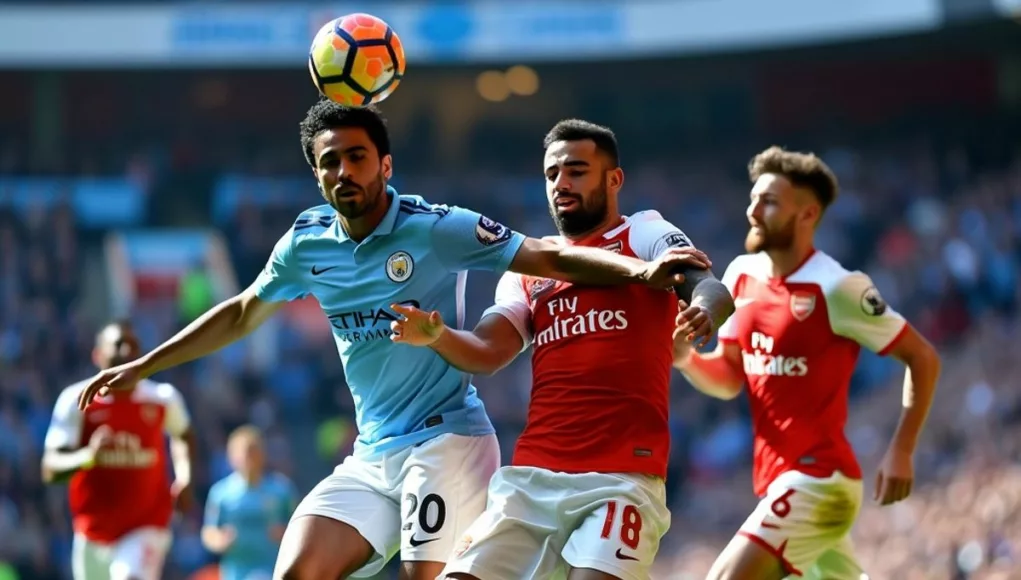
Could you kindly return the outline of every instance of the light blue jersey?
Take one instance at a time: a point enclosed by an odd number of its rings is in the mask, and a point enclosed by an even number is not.
[[[324,205],[305,211],[277,244],[266,267],[254,283],[258,298],[267,301],[286,301],[313,294],[329,319],[354,403],[359,434],[354,453],[366,457],[425,441],[441,434],[482,435],[495,432],[468,375],[454,368],[431,350],[391,342],[390,323],[397,318],[389,306],[394,303],[406,303],[427,311],[438,310],[446,321],[460,329],[464,321],[464,295],[467,270],[506,271],[525,237],[474,212],[463,208],[429,204],[417,196],[400,195],[388,187],[392,203],[381,223],[369,237],[357,244],[344,231],[332,206]]]
[[[284,476],[276,473],[268,474],[252,487],[236,472],[212,485],[205,506],[204,526],[231,527],[236,535],[234,541],[222,556],[220,562],[220,580],[245,580],[270,579],[280,544],[270,536],[272,528],[286,525],[296,505],[297,494],[291,482]]]

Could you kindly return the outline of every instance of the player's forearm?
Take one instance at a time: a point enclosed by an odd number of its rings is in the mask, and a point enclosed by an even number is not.
[[[143,378],[208,355],[244,337],[254,330],[262,320],[256,322],[253,315],[247,311],[242,296],[236,296],[215,306],[168,340],[141,358],[143,366]]]
[[[941,367],[940,359],[937,353],[930,348],[917,354],[908,361],[908,366],[904,381],[902,397],[902,413],[891,443],[894,448],[909,453],[913,453],[922,430],[932,403]]]
[[[49,450],[44,453],[42,460],[42,478],[45,483],[53,483],[62,481],[81,469],[91,466],[95,462],[96,456],[95,451],[90,447],[85,447],[72,451]]]
[[[604,250],[579,246],[566,246],[543,240],[528,238],[518,252],[510,266],[510,271],[533,276],[562,280],[574,283],[594,285],[619,285],[644,281],[648,265],[640,260]]]
[[[446,327],[440,335],[430,346],[440,356],[451,365],[462,371],[473,374],[492,374],[507,365],[513,358],[513,354],[508,356],[496,345],[472,332]]]
[[[737,372],[721,351],[705,354],[700,353],[689,347],[686,353],[675,357],[674,365],[697,390],[711,397],[727,400],[735,398],[740,392],[744,382],[744,376]]]
[[[170,443],[170,451],[175,480],[181,484],[190,484],[192,480],[192,467],[195,462],[196,447],[194,434],[190,430],[181,437],[172,437]]]
[[[682,294],[681,298],[693,306],[701,306],[706,308],[713,322],[713,329],[719,329],[735,311],[734,301],[729,291],[724,284],[715,278],[709,270],[693,270],[685,272],[685,285],[690,279],[694,285],[691,291],[690,300]]]

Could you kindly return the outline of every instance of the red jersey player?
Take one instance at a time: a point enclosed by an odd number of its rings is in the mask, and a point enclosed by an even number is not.
[[[445,327],[437,314],[395,306],[406,318],[393,324],[395,341],[429,346],[454,366],[471,373],[493,373],[532,344],[533,384],[527,423],[517,443],[513,466],[501,468],[491,480],[487,510],[470,526],[444,572],[445,578],[499,580],[550,578],[567,573],[571,579],[647,578],[661,538],[671,523],[663,488],[669,452],[668,400],[673,348],[671,337],[678,305],[675,293],[636,286],[588,287],[508,273],[497,286],[495,303],[471,333]],[[692,339],[706,340],[734,309],[730,295],[705,267],[708,263],[682,232],[651,210],[623,218],[618,211],[617,195],[623,181],[614,134],[609,129],[574,119],[557,124],[546,137],[544,167],[550,211],[562,236],[559,243],[597,247],[650,261],[668,251],[687,252],[693,259],[680,292],[696,305],[685,312],[694,322]]]
[[[78,408],[78,397],[88,380],[68,387],[58,396],[46,438],[42,467],[43,479],[50,483],[70,477],[69,496],[75,534],[72,553],[72,569],[75,580],[159,580],[171,538],[169,528],[175,497],[179,508],[186,510],[191,501],[190,487],[191,457],[194,446],[188,413],[180,393],[172,385],[142,380],[129,390],[117,391],[99,398],[82,413]],[[103,370],[135,359],[140,352],[138,342],[129,324],[117,321],[108,325],[98,334],[92,360]],[[172,460],[176,478],[173,484],[169,481],[165,435],[170,435]]]
[[[820,218],[837,193],[837,181],[827,166],[814,155],[795,153],[773,147],[757,155],[748,166],[753,186],[747,215],[751,226],[745,243],[748,254],[737,257],[722,278],[734,297],[737,311],[719,330],[720,343],[712,354],[699,354],[679,340],[677,366],[696,388],[719,398],[734,398],[747,382],[754,428],[754,487],[763,499],[714,564],[709,579],[778,579],[789,576],[847,580],[865,577],[854,558],[848,535],[862,500],[861,471],[844,431],[849,384],[861,346],[897,358],[908,366],[900,423],[878,471],[874,499],[886,506],[909,496],[913,479],[913,452],[929,408],[941,364],[934,348],[882,299],[866,274],[848,271],[828,255],[814,249],[813,236]]]

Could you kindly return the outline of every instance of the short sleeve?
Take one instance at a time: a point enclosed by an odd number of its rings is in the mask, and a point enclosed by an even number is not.
[[[735,299],[736,304],[737,298],[735,291],[738,279],[741,273],[738,260],[734,260],[728,266],[721,281],[730,293]],[[732,342],[737,341],[738,337],[737,335],[736,316],[732,314],[717,331],[718,339],[725,342]]]
[[[60,394],[54,406],[51,421],[45,436],[44,445],[45,450],[78,449],[81,445],[83,415],[76,405],[80,389],[67,388]]]
[[[432,249],[449,271],[484,270],[502,273],[507,270],[524,240],[524,236],[476,212],[455,206],[451,208],[434,223],[431,232]]]
[[[190,427],[190,416],[185,403],[183,397],[177,389],[171,385],[165,383],[158,386],[160,398],[164,403],[165,412],[164,419],[164,431],[169,435],[173,437],[179,437],[185,434]]]
[[[836,334],[850,339],[875,352],[885,355],[907,327],[907,322],[902,316],[887,305],[869,277],[862,272],[852,272],[843,278],[826,296],[832,330]]]
[[[630,234],[630,245],[636,256],[642,260],[651,261],[656,259],[670,248],[692,247],[693,245],[685,233],[668,221],[662,218],[658,212],[649,211],[638,213],[631,217],[633,221]]]
[[[268,302],[280,302],[289,301],[304,297],[307,293],[301,272],[294,256],[294,232],[292,228],[278,240],[265,267],[257,277],[253,285],[257,297],[261,300]]]
[[[505,272],[496,286],[494,304],[483,312],[482,319],[491,314],[498,314],[510,321],[522,338],[522,351],[526,350],[532,341],[532,334],[531,311],[524,288],[522,275],[511,272]]]
[[[222,482],[219,482],[211,487],[207,498],[204,512],[203,525],[211,527],[221,527],[224,525],[222,509]]]

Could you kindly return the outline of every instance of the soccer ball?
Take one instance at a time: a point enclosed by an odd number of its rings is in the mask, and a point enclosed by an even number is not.
[[[363,107],[386,99],[397,87],[404,74],[406,63],[402,44],[398,36],[386,22],[370,14],[356,13],[340,17],[324,25],[315,36],[310,49],[308,66],[314,82],[321,94],[340,104],[353,107]]]

